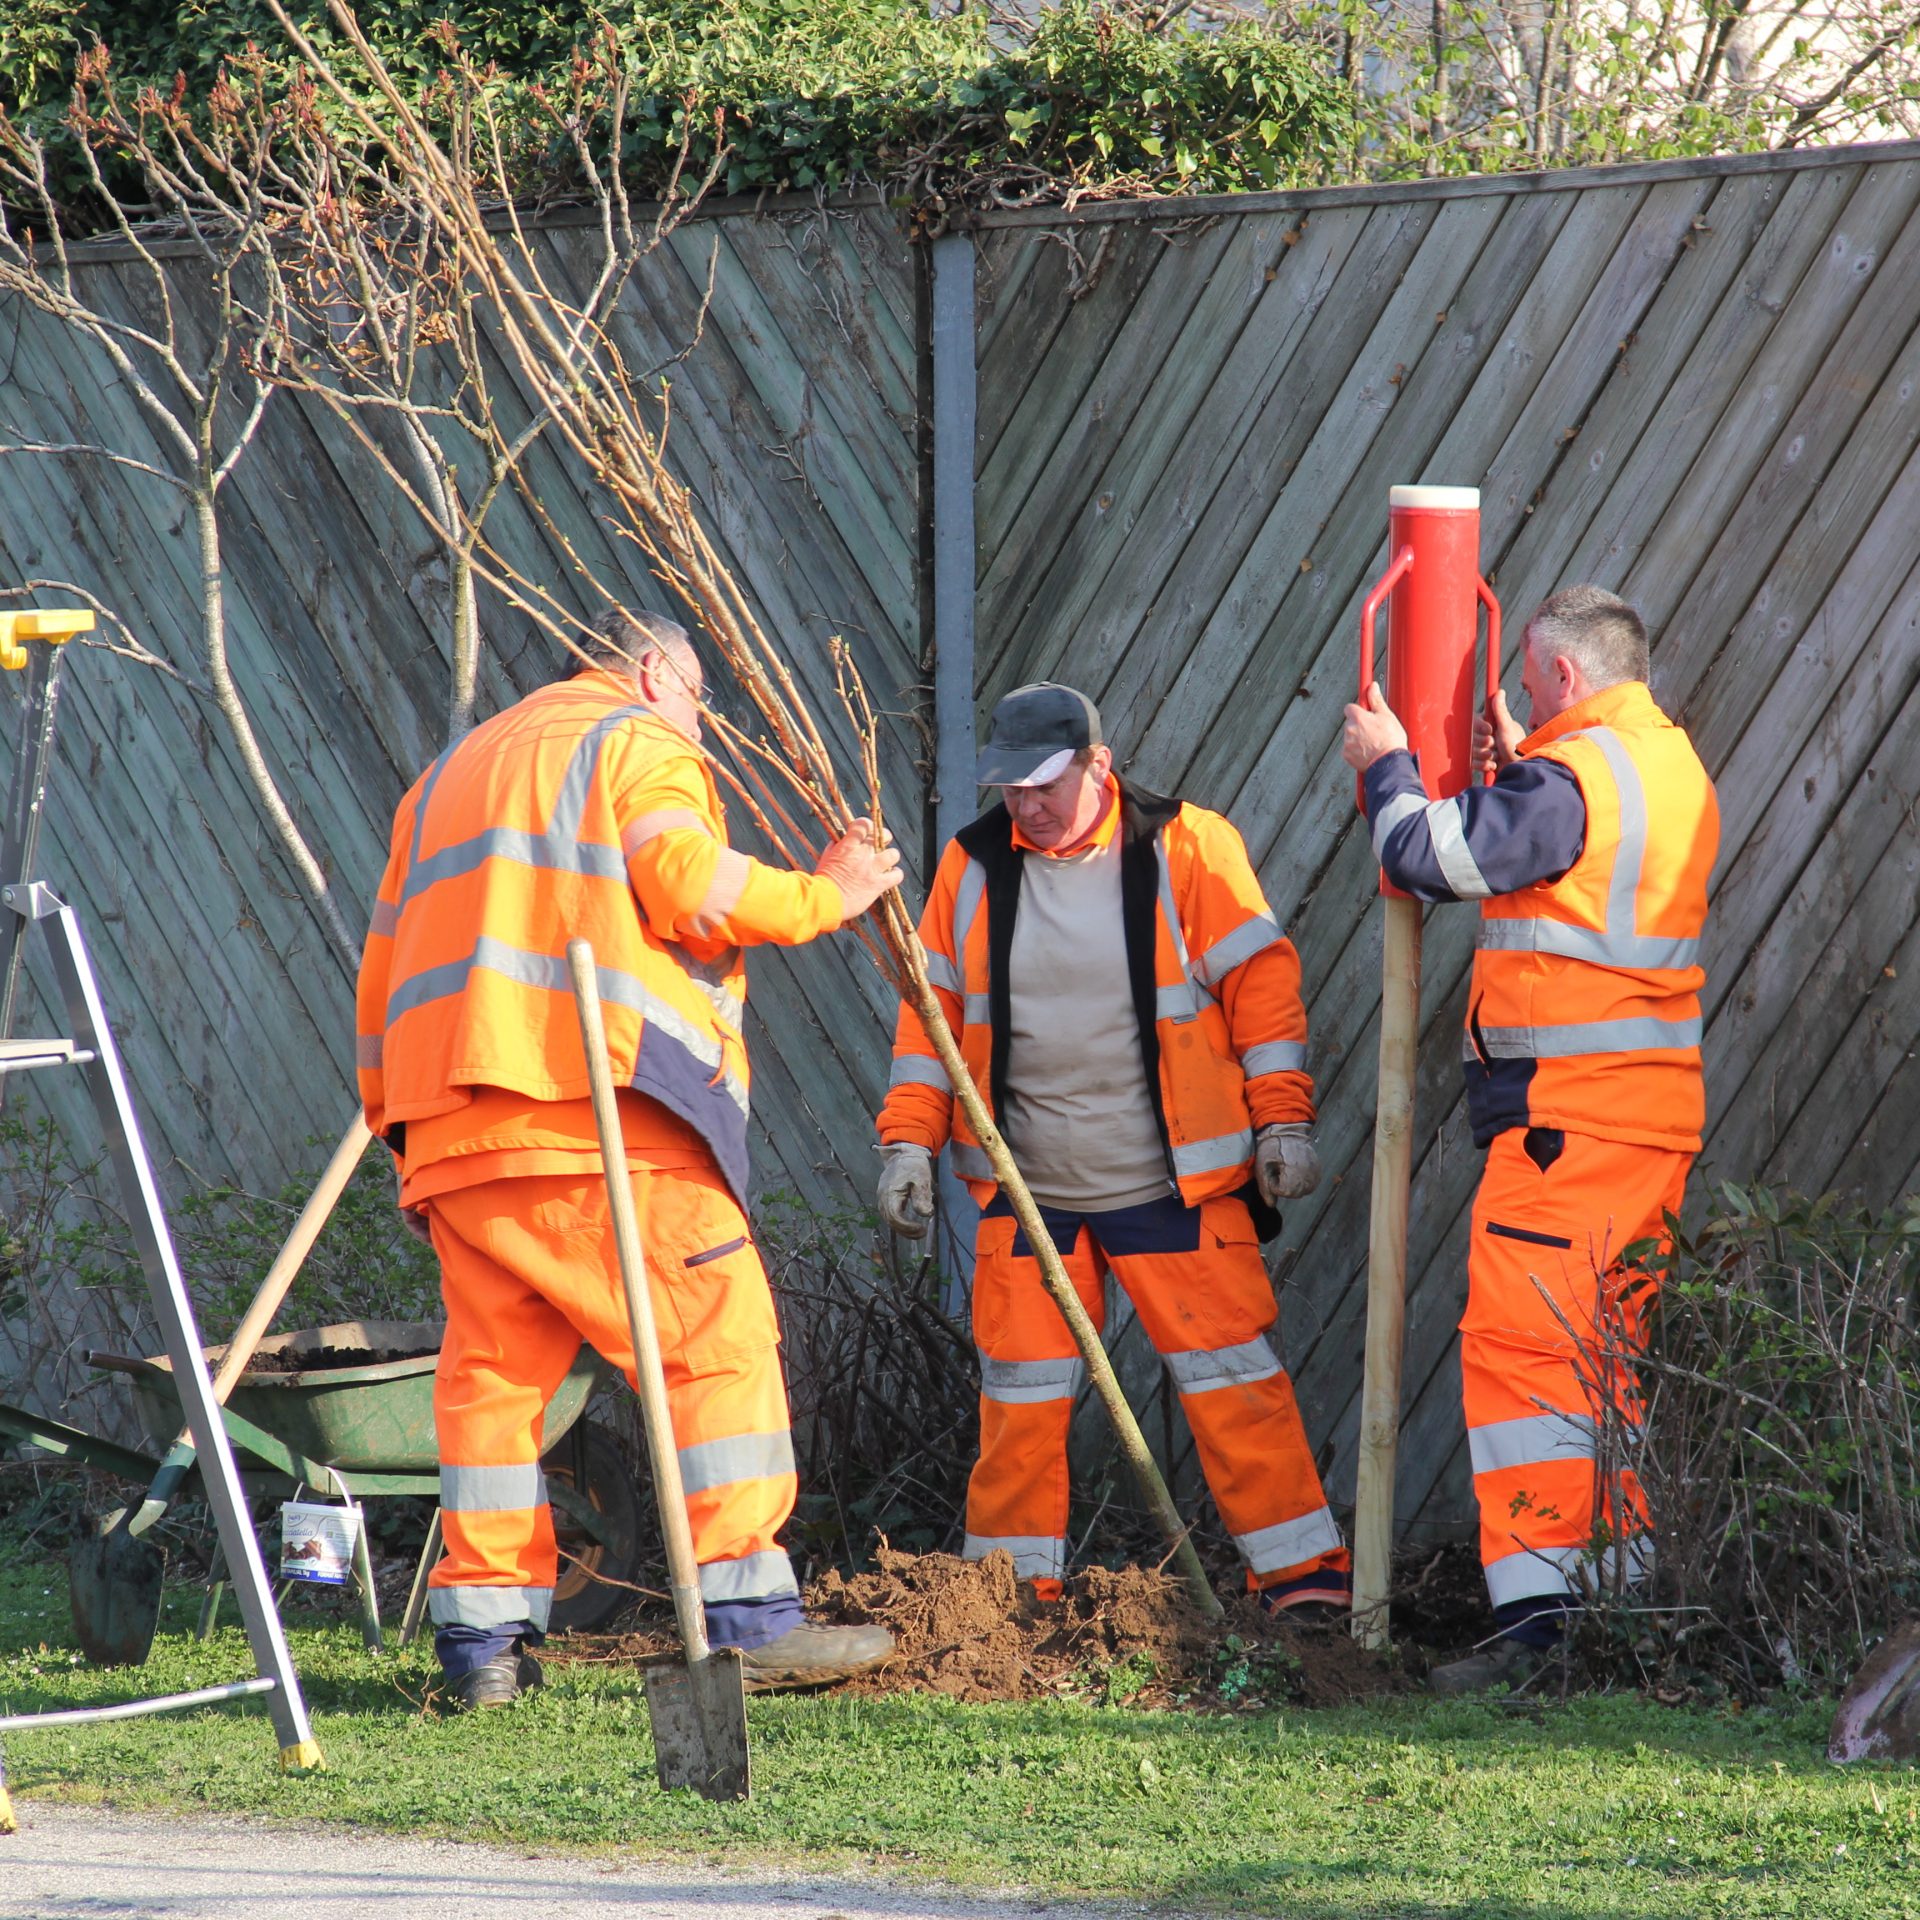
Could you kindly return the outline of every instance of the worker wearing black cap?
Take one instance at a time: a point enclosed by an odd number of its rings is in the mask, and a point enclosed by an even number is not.
[[[1349,1556],[1326,1503],[1288,1377],[1267,1338],[1277,1314],[1255,1220],[1277,1232],[1274,1203],[1310,1192],[1319,1178],[1297,954],[1272,917],[1237,831],[1220,815],[1119,782],[1094,703],[1075,689],[1044,682],[1015,690],[997,705],[976,778],[1001,798],[945,848],[920,929],[931,979],[976,1082],[1010,1144],[1091,1318],[1102,1323],[1106,1273],[1123,1285],[1175,1381],[1213,1496],[1258,1588],[1277,1606],[1331,1613],[1349,1604]],[[1068,1422],[1083,1363],[915,1012],[903,1002],[880,1134],[886,1160],[878,1204],[897,1231],[924,1234],[933,1209],[932,1156],[951,1142],[953,1166],[983,1205],[973,1289],[973,1332],[982,1359],[981,1454],[970,1481],[965,1553],[972,1559],[1003,1548],[1046,1595],[1057,1595],[1065,1572]]]

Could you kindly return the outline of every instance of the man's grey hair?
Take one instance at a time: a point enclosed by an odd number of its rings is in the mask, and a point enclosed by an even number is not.
[[[660,615],[609,605],[592,620],[586,634],[577,642],[588,658],[587,664],[571,655],[573,673],[587,671],[589,665],[631,671],[649,651],[661,653],[697,683],[699,676],[699,658],[684,627]]]
[[[1595,585],[1576,585],[1554,593],[1540,605],[1528,622],[1525,636],[1539,663],[1561,655],[1572,662],[1596,690],[1627,682],[1649,680],[1650,650],[1646,628],[1638,612],[1620,596]]]

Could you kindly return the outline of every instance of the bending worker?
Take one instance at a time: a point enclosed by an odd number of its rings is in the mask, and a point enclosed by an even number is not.
[[[1320,1172],[1308,1130],[1314,1115],[1296,951],[1274,922],[1237,832],[1221,815],[1120,784],[1092,701],[1063,685],[1021,687],[998,703],[976,776],[1002,798],[945,848],[920,930],[933,983],[978,1086],[1007,1137],[1094,1325],[1102,1324],[1107,1270],[1124,1286],[1177,1387],[1212,1494],[1257,1587],[1276,1605],[1332,1612],[1350,1605],[1349,1557],[1326,1503],[1289,1380],[1266,1336],[1278,1315],[1248,1199],[1277,1231],[1271,1203],[1311,1192]],[[975,1560],[1003,1547],[1046,1597],[1058,1596],[1066,1565],[1068,1423],[1084,1364],[913,1008],[901,1005],[890,1089],[878,1122],[885,1157],[879,1208],[899,1232],[923,1234],[933,1209],[932,1157],[952,1137],[954,1166],[982,1204],[971,1308],[982,1374],[980,1455],[969,1482],[965,1555]]]
[[[1376,687],[1346,711],[1344,757],[1362,773],[1374,849],[1389,880],[1420,899],[1483,902],[1462,1048],[1473,1136],[1488,1156],[1473,1208],[1460,1362],[1487,1583],[1502,1636],[1489,1650],[1435,1671],[1435,1687],[1455,1693],[1529,1677],[1557,1648],[1580,1581],[1592,1569],[1644,1576],[1644,1499],[1630,1471],[1600,1487],[1596,1437],[1603,1393],[1628,1423],[1638,1416],[1623,1359],[1641,1350],[1650,1281],[1621,1260],[1630,1243],[1664,1235],[1664,1215],[1678,1211],[1704,1120],[1698,954],[1719,830],[1715,791],[1687,736],[1652,701],[1646,628],[1629,604],[1599,587],[1573,586],[1545,600],[1525,629],[1522,672],[1534,730],[1523,736],[1499,694],[1476,726],[1476,757],[1495,782],[1429,805],[1402,728]]]
[[[574,934],[593,942],[710,1641],[742,1649],[749,1682],[764,1685],[843,1678],[891,1652],[881,1629],[813,1627],[803,1619],[793,1569],[776,1537],[794,1505],[795,1473],[772,1295],[745,1216],[748,1096],[742,946],[803,943],[849,922],[900,881],[899,861],[862,823],[826,851],[815,875],[773,869],[732,850],[700,736],[701,668],[683,630],[667,620],[612,609],[596,622],[593,659],[481,725],[436,760],[401,801],[358,985],[360,1083],[368,1123],[397,1156],[402,1208],[429,1233],[442,1270],[447,1326],[434,1387],[446,1553],[429,1583],[438,1656],[465,1706],[503,1706],[541,1676],[527,1648],[543,1639],[556,1577],[556,1541],[540,1466],[543,1408],[585,1341],[633,1378],[633,1355],[565,947]]]

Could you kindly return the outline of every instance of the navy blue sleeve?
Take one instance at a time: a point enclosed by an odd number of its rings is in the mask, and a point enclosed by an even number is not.
[[[1492,785],[1475,785],[1449,800],[1429,803],[1412,754],[1403,750],[1382,755],[1365,771],[1364,789],[1374,851],[1389,882],[1425,901],[1478,900],[1560,878],[1577,860],[1583,848],[1586,820],[1584,799],[1575,775],[1555,760],[1520,758],[1500,769]]]

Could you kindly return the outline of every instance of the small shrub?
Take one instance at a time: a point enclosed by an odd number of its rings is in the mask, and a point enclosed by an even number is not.
[[[1912,1202],[1876,1217],[1836,1202],[1727,1183],[1716,1190],[1717,1210],[1696,1233],[1676,1230],[1670,1251],[1642,1248],[1662,1283],[1640,1380],[1644,1423],[1603,1419],[1603,1463],[1630,1466],[1644,1490],[1655,1560],[1651,1587],[1639,1593],[1616,1580],[1579,1631],[1591,1668],[1632,1674],[1671,1698],[1728,1691],[1747,1697],[1783,1683],[1835,1686],[1852,1674],[1864,1649],[1903,1615],[1920,1610],[1920,1493],[1915,1447],[1920,1418],[1920,1358],[1913,1341],[1920,1274],[1920,1210]],[[1624,1362],[1625,1345],[1597,1361],[1606,1370]]]
[[[877,1533],[905,1551],[953,1550],[961,1534],[966,1482],[977,1448],[978,1365],[970,1338],[935,1303],[938,1278],[928,1260],[902,1269],[878,1254],[870,1213],[819,1213],[786,1193],[763,1199],[755,1226],[780,1312],[799,1481],[793,1532],[796,1551],[820,1564],[861,1565]]]

